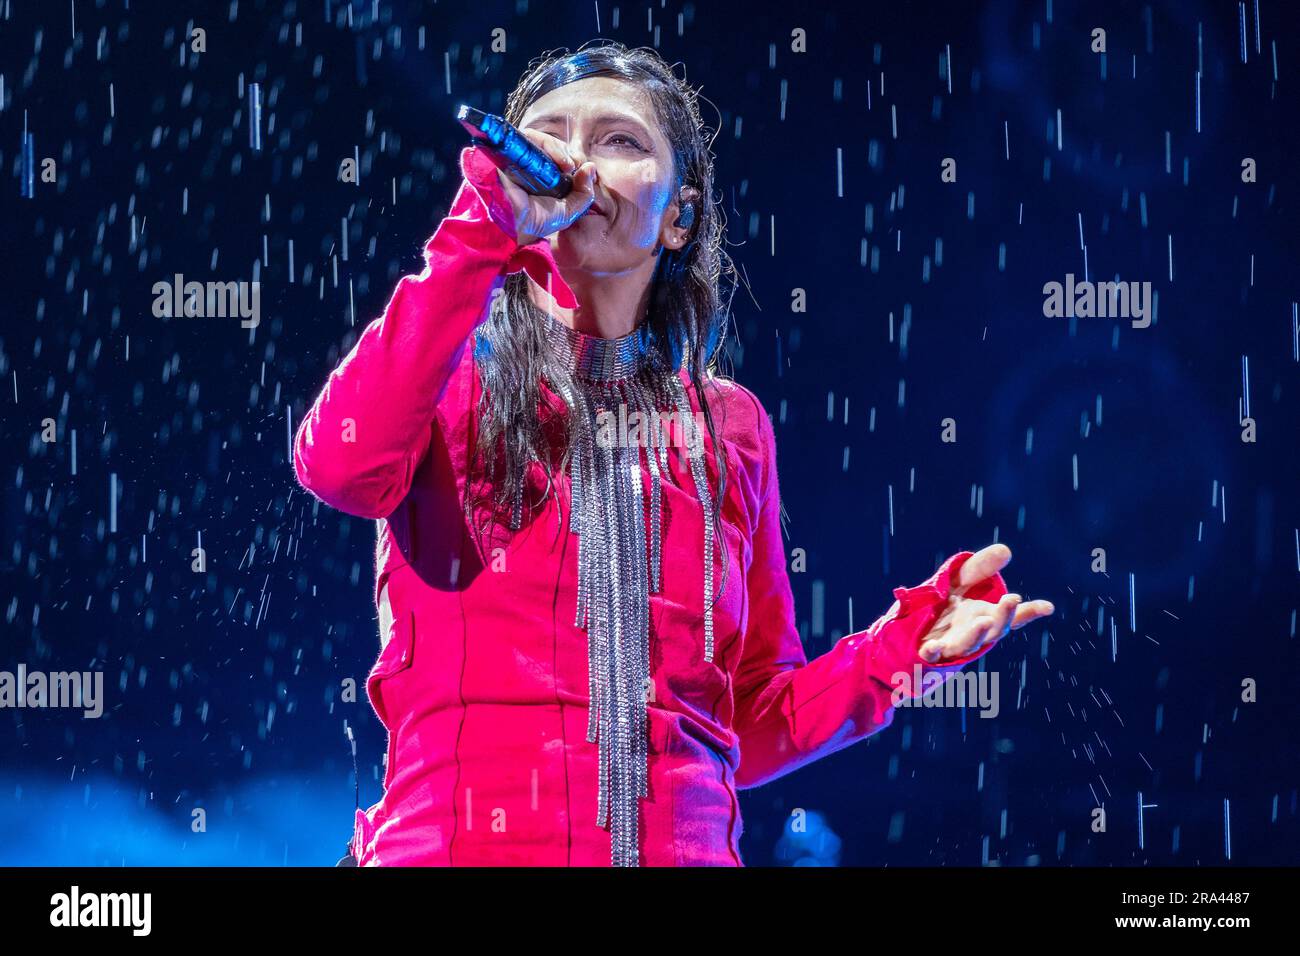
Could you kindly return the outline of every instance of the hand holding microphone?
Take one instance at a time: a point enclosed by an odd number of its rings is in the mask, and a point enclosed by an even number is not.
[[[517,243],[527,245],[571,225],[593,205],[597,176],[595,164],[589,161],[577,168],[565,145],[557,138],[535,130],[518,130],[500,118],[462,105],[456,117],[498,168],[498,175],[514,212]]]
[[[587,211],[594,201],[597,176],[595,163],[588,161],[572,173],[572,188],[564,198],[531,194],[514,182],[502,169],[498,172],[515,214],[518,243],[525,245],[568,227]],[[539,131],[527,130],[521,133],[551,158],[563,170],[574,170],[575,165],[562,143],[557,139]]]

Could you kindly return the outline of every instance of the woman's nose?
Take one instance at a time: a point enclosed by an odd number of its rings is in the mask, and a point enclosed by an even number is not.
[[[565,143],[565,149],[570,158],[573,163],[575,168],[581,167],[586,160],[585,150],[576,136],[573,139]]]

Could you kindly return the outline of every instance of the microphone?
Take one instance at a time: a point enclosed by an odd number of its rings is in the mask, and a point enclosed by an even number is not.
[[[483,112],[463,104],[458,107],[456,118],[469,133],[475,145],[483,147],[485,155],[507,176],[530,194],[564,198],[572,189],[572,177],[562,171],[550,157],[501,116]]]

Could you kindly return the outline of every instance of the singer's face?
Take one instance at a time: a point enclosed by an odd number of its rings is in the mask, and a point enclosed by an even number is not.
[[[548,237],[558,265],[564,273],[587,272],[596,275],[651,269],[660,242],[678,215],[673,150],[659,126],[650,98],[636,85],[608,77],[588,77],[549,92],[530,106],[519,125],[558,138],[576,165],[594,161],[598,174],[593,208],[568,227]]]

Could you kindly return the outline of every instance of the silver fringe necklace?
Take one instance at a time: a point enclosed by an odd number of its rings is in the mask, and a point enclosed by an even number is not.
[[[704,660],[713,660],[714,503],[706,475],[702,431],[696,422],[683,384],[676,371],[668,368],[646,323],[624,337],[604,339],[580,333],[547,315],[547,380],[575,417],[577,437],[570,451],[570,531],[578,537],[578,579],[575,624],[588,634],[589,717],[586,741],[599,743],[599,780],[597,825],[611,830],[613,866],[638,866],[639,799],[647,796],[647,708],[652,686],[649,673],[650,595],[660,591],[662,567],[662,480],[677,482],[669,465],[669,444],[685,445],[696,492],[703,509]],[[517,529],[521,516],[522,484],[517,491],[510,524]],[[647,523],[643,463],[649,478],[649,511]]]

